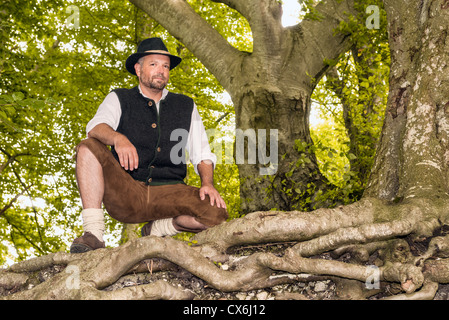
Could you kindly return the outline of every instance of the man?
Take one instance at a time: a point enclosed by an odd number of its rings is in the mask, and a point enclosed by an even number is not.
[[[197,232],[224,222],[227,217],[226,205],[213,184],[213,173],[216,156],[211,153],[204,127],[193,100],[186,96],[169,92],[165,87],[168,83],[170,71],[181,62],[181,58],[170,54],[160,38],[150,38],[143,41],[138,47],[138,51],[127,58],[126,65],[127,70],[139,78],[139,86],[129,89],[117,89],[110,93],[100,106],[95,116],[87,125],[88,138],[82,141],[77,147],[76,175],[83,207],[82,213],[84,234],[73,242],[70,252],[77,253],[103,248],[104,219],[102,207],[102,202],[111,217],[124,223],[137,223],[148,222],[141,229],[141,235],[170,236],[182,231]],[[181,144],[181,151],[187,150],[196,172],[200,175],[202,187],[198,188],[185,185],[183,181],[186,175],[186,162],[174,161],[174,151]],[[185,132],[188,137],[180,142],[174,132]]]

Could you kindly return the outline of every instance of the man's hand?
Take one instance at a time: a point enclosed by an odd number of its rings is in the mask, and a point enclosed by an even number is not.
[[[139,161],[137,151],[133,144],[122,134],[117,134],[114,138],[114,148],[118,155],[121,166],[126,170],[132,171],[138,168]]]
[[[126,170],[133,170],[138,168],[139,161],[137,151],[133,144],[129,141],[127,137],[122,134],[115,131],[108,125],[104,123],[97,124],[90,132],[89,130],[88,137],[97,139],[103,143],[107,145],[114,146],[116,152],[117,152],[121,166]]]
[[[199,190],[201,200],[204,200],[207,194],[209,196],[211,205],[212,207],[215,203],[216,204],[218,208],[222,208],[226,209],[226,205],[224,201],[217,190],[213,186],[209,185],[204,185],[200,188],[200,192]]]
[[[226,205],[224,201],[214,186],[213,179],[213,163],[209,160],[204,160],[198,164],[198,171],[201,179],[202,185],[199,191],[200,196],[201,200],[205,199],[206,195],[208,195],[210,199],[210,203],[212,206],[216,204],[218,208],[222,208],[226,209]]]

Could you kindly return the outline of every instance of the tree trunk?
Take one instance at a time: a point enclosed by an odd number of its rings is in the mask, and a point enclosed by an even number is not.
[[[388,14],[391,56],[390,86],[389,99],[385,117],[385,121],[371,177],[365,195],[388,200],[398,200],[416,197],[447,197],[448,165],[449,158],[448,139],[449,127],[448,123],[449,107],[449,99],[447,94],[449,87],[447,38],[449,18],[448,1],[413,1],[385,1],[385,6]]]
[[[298,88],[294,94],[280,87],[267,87],[259,85],[245,86],[238,94],[238,100],[235,104],[236,114],[236,127],[241,130],[256,133],[257,138],[252,145],[246,145],[245,154],[245,164],[239,162],[239,154],[235,157],[239,168],[241,184],[241,204],[243,212],[250,212],[273,209],[282,210],[309,209],[318,203],[312,198],[318,189],[326,186],[325,179],[320,173],[314,153],[307,151],[313,143],[310,136],[308,119],[310,111],[310,90],[306,91]],[[259,139],[259,133],[265,134],[266,139]],[[307,145],[308,147],[300,149],[296,145],[297,141],[300,146]],[[235,153],[243,153],[237,146]],[[274,135],[275,140],[270,139],[270,134]],[[241,142],[237,134],[237,145]],[[249,164],[251,157],[254,164]],[[264,159],[265,154],[269,159]]]

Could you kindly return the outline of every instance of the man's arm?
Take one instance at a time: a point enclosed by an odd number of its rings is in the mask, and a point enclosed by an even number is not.
[[[108,125],[104,123],[100,123],[88,132],[88,138],[95,138],[103,143],[107,145],[114,146],[116,152],[117,152],[121,166],[126,170],[133,170],[138,168],[138,163],[139,163],[137,151],[133,144],[129,141],[127,137],[122,134],[117,132]]]
[[[214,165],[216,161],[216,156],[211,152],[206,132],[200,116],[197,109],[196,105],[194,105],[188,139],[186,148],[190,156],[190,160],[194,164],[195,170],[200,176],[202,185],[200,189],[200,197],[203,201],[206,195],[209,195],[211,206],[215,204],[220,208],[226,208],[226,204],[214,186],[213,179]]]
[[[208,194],[210,198],[210,203],[212,206],[216,204],[218,208],[222,208],[226,209],[226,205],[224,201],[214,186],[213,179],[213,170],[214,170],[212,162],[207,160],[205,161],[201,161],[198,165],[198,170],[201,180],[200,197],[203,201]]]

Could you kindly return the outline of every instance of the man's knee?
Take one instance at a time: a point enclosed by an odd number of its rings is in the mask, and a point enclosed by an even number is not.
[[[96,160],[100,162],[99,156],[104,152],[110,152],[105,145],[98,140],[93,138],[88,138],[81,141],[76,147],[76,160],[77,162],[85,160],[90,161]]]
[[[79,142],[79,143],[76,147],[76,152],[77,154],[81,152],[86,152],[88,151],[92,153],[92,150],[94,150],[99,147],[98,146],[102,145],[101,142],[96,139],[92,138],[88,138]]]
[[[77,160],[84,157],[88,154],[90,153],[91,155],[91,150],[90,152],[89,148],[83,140],[76,146],[76,160]]]
[[[76,149],[76,154],[75,158],[76,164],[76,170],[77,172],[83,168],[87,166],[90,167],[96,163],[98,163],[98,161],[95,156],[92,152],[89,147],[86,143],[79,143]]]
[[[228,213],[226,209],[222,208],[219,208],[215,206],[211,206],[207,213],[200,218],[199,221],[209,227],[213,227],[218,225],[226,221],[228,217]]]
[[[218,213],[217,216],[217,225],[225,222],[228,218],[228,213],[226,209],[222,208],[220,208]]]

